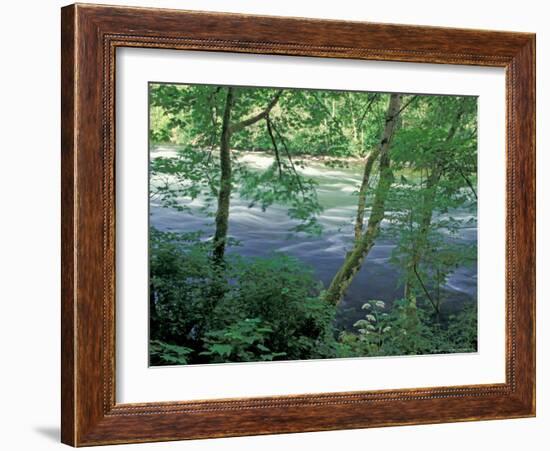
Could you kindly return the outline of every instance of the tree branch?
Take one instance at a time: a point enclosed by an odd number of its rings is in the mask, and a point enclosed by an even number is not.
[[[288,159],[295,176],[297,183],[302,194],[304,199],[306,195],[305,190],[301,182],[301,178],[296,169],[289,150],[285,139],[279,131],[275,124],[271,123],[273,129],[279,138],[285,150],[286,155]]]
[[[370,110],[374,102],[379,96],[381,94],[375,93],[369,101],[359,121],[358,127],[361,128],[366,115]]]
[[[477,192],[476,191],[473,185],[469,179],[457,165],[456,168],[459,174],[464,180],[477,200],[478,198]]]
[[[266,120],[267,130],[273,145],[276,160],[278,168],[279,178],[280,180],[282,177],[282,170],[279,152],[274,135],[273,134],[271,121],[269,117],[269,115],[264,119]]]
[[[283,92],[283,90],[279,90],[263,111],[253,116],[235,124],[232,124],[230,128],[231,133],[235,133],[257,122],[262,119],[264,119],[268,116],[270,112],[277,103]]]
[[[413,267],[414,272],[425,294],[429,300],[433,307],[436,313],[439,314],[439,308],[429,293],[418,272],[416,264],[414,264]]]
[[[401,109],[396,113],[394,117],[396,117],[400,115],[410,104],[418,98],[418,97],[419,96],[415,95],[404,105],[403,105]]]

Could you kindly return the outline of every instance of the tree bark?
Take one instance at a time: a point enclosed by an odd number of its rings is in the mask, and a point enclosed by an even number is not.
[[[366,196],[372,170],[374,163],[380,154],[380,146],[370,152],[365,162],[363,177],[359,192],[357,212],[355,224],[355,239],[359,240],[362,234],[364,222],[364,214],[366,206]],[[393,116],[396,122],[398,117],[418,96],[414,96],[403,106],[400,105]],[[374,101],[379,94],[375,94],[369,102],[365,110],[361,119],[361,124],[363,121],[365,116],[370,109]],[[398,128],[399,123],[394,124],[394,128]]]
[[[380,156],[380,147],[377,147],[371,151],[368,156],[365,163],[363,177],[359,192],[357,212],[355,224],[355,240],[359,240],[362,236],[367,193],[370,177],[375,160]]]
[[[215,220],[215,232],[213,242],[214,246],[213,251],[213,256],[214,262],[218,264],[222,262],[224,258],[227,237],[231,191],[232,179],[232,173],[230,149],[230,144],[232,132],[231,123],[231,111],[234,100],[234,95],[233,88],[229,87],[227,93],[222,126],[222,130],[220,146],[220,169],[221,171],[217,210]]]
[[[231,138],[233,134],[263,119],[266,119],[273,108],[277,103],[283,91],[278,91],[263,111],[240,122],[236,123],[231,123],[231,113],[235,99],[234,88],[228,87],[222,125],[222,131],[220,145],[220,187],[218,195],[218,202],[215,220],[215,231],[213,241],[213,259],[216,264],[223,263],[227,241],[231,192],[232,188],[232,176],[231,153],[230,147],[231,143]]]
[[[391,169],[389,153],[393,136],[398,124],[398,116],[402,102],[402,94],[391,94],[385,119],[385,124],[379,144],[380,166],[380,175],[376,190],[372,209],[366,229],[355,242],[353,250],[347,255],[343,264],[333,279],[325,295],[325,299],[332,304],[338,304],[341,300],[372,247],[380,229],[380,224],[385,214],[385,202],[393,180],[393,174]]]

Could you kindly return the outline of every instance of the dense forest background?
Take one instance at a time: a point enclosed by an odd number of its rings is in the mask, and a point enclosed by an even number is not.
[[[477,102],[475,97],[394,94],[194,85],[150,84],[150,365],[161,365],[472,352],[477,350],[477,222]],[[469,289],[457,289],[454,280],[461,277]]]

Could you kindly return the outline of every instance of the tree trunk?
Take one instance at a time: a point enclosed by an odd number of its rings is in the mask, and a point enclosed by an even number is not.
[[[215,220],[215,232],[213,242],[213,259],[216,264],[223,263],[227,241],[230,202],[232,185],[232,173],[230,144],[232,135],[237,132],[257,122],[262,119],[266,119],[270,112],[277,103],[283,92],[282,89],[278,91],[264,110],[257,114],[241,121],[237,123],[231,123],[231,113],[234,102],[234,88],[228,87],[222,125],[222,130],[220,146],[220,187],[218,195],[218,202]]]
[[[439,314],[439,309],[434,302],[426,287],[420,277],[418,270],[418,265],[425,254],[426,248],[428,241],[428,235],[431,224],[436,194],[437,185],[441,176],[441,172],[437,164],[432,170],[428,176],[425,189],[422,200],[422,209],[419,224],[419,229],[416,241],[414,245],[413,254],[407,268],[407,273],[404,290],[404,298],[408,300],[411,307],[416,307],[417,290],[414,288],[420,286],[424,291],[426,296],[431,302],[437,314]]]
[[[380,229],[380,224],[385,214],[385,202],[393,180],[393,174],[391,169],[389,152],[393,136],[397,126],[402,99],[402,95],[392,94],[389,101],[384,128],[379,145],[380,165],[380,177],[376,188],[374,202],[366,231],[356,240],[353,250],[347,255],[343,264],[333,279],[325,295],[325,300],[336,305],[340,302],[352,281],[372,247]]]
[[[428,235],[432,220],[435,205],[436,191],[440,180],[443,175],[443,169],[439,163],[435,162],[428,176],[424,193],[422,199],[422,207],[421,216],[419,222],[419,228],[411,259],[407,268],[407,275],[404,290],[404,297],[409,300],[409,304],[416,304],[416,300],[417,292],[423,292],[431,303],[436,314],[439,315],[439,304],[434,301],[420,277],[418,270],[418,266],[424,257],[428,243]],[[449,130],[444,142],[445,146],[449,145],[458,130],[461,118],[464,113],[462,107],[459,107],[455,118]]]
[[[371,173],[375,160],[380,156],[380,147],[378,147],[371,151],[368,156],[365,163],[363,177],[359,192],[357,214],[355,224],[355,240],[359,240],[362,235],[366,203],[367,191]]]
[[[218,264],[223,262],[227,238],[230,202],[232,183],[232,175],[230,145],[232,130],[230,122],[231,118],[231,110],[233,105],[234,97],[233,88],[229,87],[227,94],[222,126],[222,130],[220,146],[220,168],[221,172],[220,179],[220,187],[218,195],[218,202],[215,220],[215,232],[213,242],[214,246],[213,251],[213,256],[214,262]]]

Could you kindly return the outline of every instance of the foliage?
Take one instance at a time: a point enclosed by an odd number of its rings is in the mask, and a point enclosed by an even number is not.
[[[445,285],[450,275],[458,268],[475,264],[477,247],[460,242],[458,238],[461,228],[475,226],[475,216],[458,217],[454,213],[457,208],[468,209],[474,214],[477,210],[477,194],[475,184],[477,149],[476,145],[475,98],[463,97],[425,97],[416,99],[415,106],[404,119],[408,126],[402,129],[396,138],[392,154],[394,166],[403,170],[388,199],[388,215],[389,225],[384,232],[398,243],[391,257],[395,265],[405,269],[402,280],[408,298],[429,303],[435,312],[439,312],[444,293],[441,288]]]
[[[449,315],[447,332],[448,342],[453,345],[443,349],[444,352],[465,352],[478,351],[477,341],[478,325],[477,304],[468,305],[458,314]]]
[[[193,201],[200,196],[204,202],[204,206],[200,208],[200,212],[208,214],[211,209],[219,190],[219,166],[212,163],[213,158],[212,151],[204,152],[191,147],[180,149],[174,157],[157,157],[152,159],[150,163],[150,170],[151,182],[150,195],[151,199],[160,199],[163,206],[175,209],[179,211],[190,211],[192,210],[179,200],[183,198]]]
[[[288,209],[288,216],[293,219],[298,220],[299,224],[291,229],[292,231],[307,232],[314,235],[321,235],[322,229],[316,218],[323,210],[319,203],[316,191],[316,182],[311,179],[303,179],[292,171],[287,170],[278,172],[278,166],[274,163],[266,170],[260,173],[248,170],[244,167],[239,168],[239,179],[241,183],[238,191],[241,196],[250,200],[249,209],[258,204],[263,211],[275,203],[286,205]]]
[[[258,360],[263,361],[269,361],[275,358],[285,356],[285,352],[271,352],[265,344],[267,337],[273,330],[268,326],[263,324],[261,319],[257,318],[241,320],[231,324],[225,329],[209,331],[205,334],[204,345],[206,349],[200,355],[209,356],[212,362],[224,362],[228,361],[237,362],[242,362]]]
[[[367,301],[363,306],[365,317],[354,324],[354,331],[346,331],[335,337],[333,328],[335,308],[322,301],[320,289],[309,271],[302,268],[298,261],[286,256],[279,255],[247,262],[235,255],[229,260],[223,274],[212,272],[208,262],[209,243],[200,240],[200,234],[178,234],[161,232],[151,229],[152,249],[151,285],[152,305],[150,354],[152,365],[263,361],[368,356],[421,354],[451,352],[471,352],[477,350],[477,313],[473,307],[449,317],[447,325],[433,324],[429,310],[410,306],[405,299],[394,301],[391,310],[380,300]]]
[[[150,340],[150,353],[151,365],[164,365],[168,364],[175,365],[188,364],[188,355],[194,351],[189,348],[166,343],[158,340]]]
[[[196,85],[191,86],[179,85],[152,84],[150,88],[151,120],[150,140],[152,145],[169,142],[179,144],[176,158],[160,156],[151,158],[151,197],[166,207],[190,211],[186,203],[200,197],[205,202],[200,211],[213,215],[212,209],[220,190],[220,167],[219,140],[222,134],[225,89],[220,87]],[[292,230],[316,234],[322,230],[316,218],[323,210],[317,199],[316,184],[312,179],[304,177],[296,168],[286,138],[275,124],[280,119],[281,106],[270,113],[268,120],[255,123],[236,132],[231,144],[235,148],[270,148],[276,156],[276,162],[264,171],[250,170],[233,151],[231,157],[232,174],[231,185],[236,188],[240,196],[250,200],[250,209],[258,204],[263,211],[274,203],[288,205],[288,216],[300,223]],[[255,114],[273,98],[277,95],[278,91],[272,89],[233,88],[237,93],[231,111],[232,117],[244,120]],[[285,124],[292,119],[286,118]]]
[[[424,309],[414,307],[405,299],[395,300],[391,309],[386,309],[386,305],[383,301],[375,300],[368,301],[362,306],[366,312],[365,317],[354,324],[355,332],[343,332],[340,338],[348,356],[352,355],[367,356],[380,356],[430,354],[457,352],[473,352],[477,350],[477,313],[472,307],[466,307],[464,311],[450,317],[447,328],[431,321],[429,312]]]
[[[194,350],[185,355],[187,363],[203,363],[207,362],[271,360],[283,357],[293,359],[316,357],[317,344],[331,334],[334,308],[321,301],[318,295],[320,288],[309,270],[296,260],[287,256],[276,254],[269,258],[257,258],[250,262],[231,254],[222,270],[210,265],[211,242],[201,240],[201,234],[181,234],[162,232],[152,228],[150,233],[151,247],[151,275],[150,280],[152,353],[159,354],[159,342]],[[160,364],[173,363],[170,359],[162,357]]]
[[[388,118],[387,107],[396,94],[151,83],[149,89],[150,111],[150,200],[155,206],[215,219],[216,235],[196,230],[191,233],[172,233],[150,228],[150,360],[152,365],[211,363],[464,352],[477,350],[477,309],[467,301],[463,311],[451,313],[446,309],[446,284],[457,269],[476,264],[477,248],[460,240],[461,229],[476,226],[477,198],[477,105],[475,97],[412,95],[400,96],[400,110]],[[227,233],[232,216],[229,202],[237,196],[258,212],[280,206],[292,221],[289,233],[321,236],[324,232],[320,221],[325,207],[317,181],[307,175],[308,163],[315,159],[336,170],[360,162],[366,168],[371,155],[370,176],[352,187],[359,203],[349,220],[361,234],[368,233],[368,222],[381,176],[389,173],[387,195],[380,199],[376,211],[382,227],[364,247],[363,260],[377,240],[384,239],[394,244],[390,262],[400,276],[398,283],[404,293],[389,301],[369,300],[363,304],[364,317],[348,328],[335,320],[339,307],[325,301],[323,288],[310,267],[281,252],[259,258],[239,257],[239,243]],[[250,166],[239,151],[260,152],[270,163],[261,167]],[[396,124],[389,137],[382,137],[389,121]],[[376,154],[384,144],[390,149],[384,159]],[[360,236],[352,238],[352,251],[359,248]],[[353,252],[342,255],[343,263]]]

